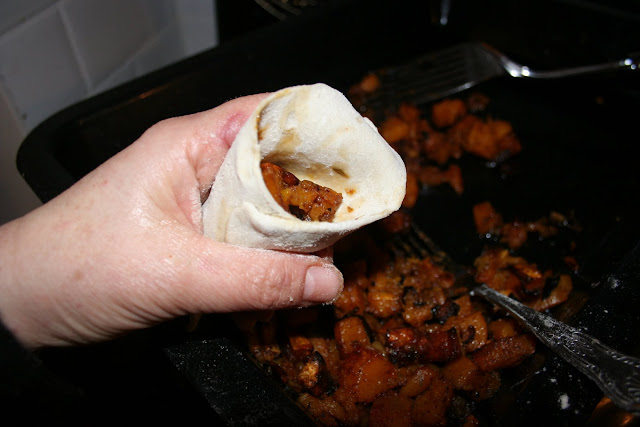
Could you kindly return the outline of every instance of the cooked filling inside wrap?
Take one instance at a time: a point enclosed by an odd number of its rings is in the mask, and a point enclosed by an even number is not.
[[[281,207],[301,220],[310,221],[321,221],[332,222],[343,198],[342,194],[331,189],[306,180],[300,180],[293,174],[273,163],[263,162],[261,166],[262,173],[266,186],[276,201]]]

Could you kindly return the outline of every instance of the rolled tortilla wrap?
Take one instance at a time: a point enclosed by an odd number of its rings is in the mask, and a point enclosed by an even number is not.
[[[360,115],[340,92],[324,84],[315,84],[287,88],[271,94],[261,102],[241,129],[225,158],[214,182],[209,196],[203,205],[204,234],[216,240],[242,246],[310,253],[328,247],[339,239],[365,225],[387,216],[400,208],[406,189],[406,168],[401,158],[380,135],[372,123]],[[263,161],[278,164],[302,180],[308,180],[342,193],[343,201],[336,213],[333,222],[304,221],[285,211],[275,200],[267,188],[262,175],[260,165]]]

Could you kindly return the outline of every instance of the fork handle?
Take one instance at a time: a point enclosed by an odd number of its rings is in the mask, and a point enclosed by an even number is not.
[[[558,321],[552,317],[536,311],[522,304],[517,301],[494,290],[485,285],[473,289],[473,293],[481,295],[494,304],[504,309],[527,325],[530,330],[538,339],[577,369],[595,382],[605,395],[609,397],[613,403],[623,409],[636,415],[640,414],[640,359],[620,353],[580,330]]]
[[[593,74],[620,69],[636,70],[640,69],[640,52],[634,52],[622,59],[604,63],[561,69],[548,71],[538,70],[534,70],[528,67],[515,62],[499,51],[486,43],[481,43],[482,47],[494,55],[504,68],[509,75],[520,78],[533,78],[550,79]]]

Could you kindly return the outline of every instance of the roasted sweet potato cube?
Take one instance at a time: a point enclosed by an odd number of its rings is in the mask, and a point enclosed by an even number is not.
[[[480,157],[490,160],[498,161],[517,153],[521,151],[521,144],[513,134],[513,130],[511,126],[508,122],[500,120],[489,120],[485,122],[478,120],[471,127],[463,143],[463,148],[467,151]]]
[[[530,335],[523,334],[492,341],[471,355],[473,361],[482,371],[492,371],[498,369],[515,366],[522,362],[523,359],[535,352],[536,339]]]
[[[501,138],[498,142],[498,150],[500,154],[506,158],[516,154],[522,151],[522,146],[520,141],[515,134],[511,133]]]
[[[339,372],[340,362],[340,355],[338,350],[336,341],[334,339],[319,337],[311,337],[309,338],[313,346],[315,351],[317,351],[323,358],[326,364],[328,371],[332,377],[337,378]]]
[[[386,343],[391,359],[400,364],[405,364],[416,360],[419,350],[420,345],[419,341],[424,338],[415,329],[406,327],[398,327],[394,328],[390,328],[386,334]]]
[[[493,233],[499,230],[503,223],[503,217],[496,211],[491,203],[487,201],[474,205],[472,209],[476,231],[481,235],[485,235],[489,233]]]
[[[435,306],[446,301],[443,291],[439,288],[417,290],[415,287],[405,285],[409,280],[405,280],[405,284],[403,299],[403,308],[402,316],[405,322],[414,327],[419,328],[434,317]]]
[[[395,116],[391,116],[383,122],[380,128],[380,133],[383,138],[391,145],[401,140],[408,138],[410,131],[410,125],[405,121]]]
[[[510,123],[506,121],[502,120],[496,120],[490,119],[486,122],[496,140],[500,140],[513,133],[513,129]]]
[[[313,353],[314,349],[313,345],[307,337],[301,336],[295,335],[297,336],[289,336],[289,345],[292,353],[296,359],[304,360],[308,358]]]
[[[366,295],[362,288],[359,287],[356,282],[346,282],[342,292],[334,303],[336,315],[339,318],[350,315],[360,314],[359,315],[364,313],[366,305]]]
[[[298,398],[298,403],[306,412],[312,416],[324,426],[338,426],[346,417],[345,410],[330,396],[318,398],[306,393],[302,393]]]
[[[488,324],[488,329],[490,334],[493,339],[497,340],[514,336],[518,334],[517,327],[514,320],[506,318],[504,319],[499,319],[492,321]]]
[[[462,350],[459,336],[455,328],[452,329],[432,332],[425,335],[425,343],[421,346],[419,358],[423,362],[444,362],[455,359],[462,354]]]
[[[440,376],[438,369],[433,365],[423,365],[419,367],[410,375],[405,383],[400,390],[399,393],[405,396],[414,397],[424,392],[429,386],[433,378],[436,378]]]
[[[457,194],[462,194],[464,191],[464,184],[461,170],[459,166],[454,164],[450,164],[447,169],[443,170],[436,166],[426,166],[421,169],[418,174],[419,181],[424,185],[429,186],[435,186],[447,183],[452,187]]]
[[[500,388],[500,377],[498,373],[494,371],[490,372],[484,372],[468,357],[463,356],[446,364],[442,369],[442,377],[456,389],[465,391],[467,395],[475,400],[483,400],[492,396]]]
[[[414,206],[418,198],[420,189],[418,179],[415,173],[408,172],[406,180],[406,191],[405,196],[402,202],[402,206],[406,208],[410,208]]]
[[[478,123],[481,122],[481,119],[474,115],[467,114],[459,120],[452,126],[445,131],[446,137],[449,141],[451,143],[457,146],[464,148],[465,144],[467,144],[467,140],[472,128]]]
[[[467,316],[476,312],[473,307],[469,294],[465,294],[455,299],[454,301],[457,305],[459,307],[457,315],[460,316]]]
[[[436,320],[441,323],[446,322],[453,316],[457,315],[460,309],[460,308],[452,299],[446,299],[444,303],[434,308],[433,313]]]
[[[486,320],[481,312],[472,312],[474,313],[464,316],[456,316],[450,317],[444,325],[443,329],[448,329],[452,327],[455,327],[459,333],[464,350],[468,352],[473,352],[486,344],[488,339],[488,332]]]
[[[356,349],[370,346],[370,339],[366,328],[361,318],[354,316],[342,319],[335,324],[334,333],[339,351],[342,357],[356,350]]]
[[[368,292],[367,297],[368,304],[367,311],[378,317],[385,318],[390,317],[398,313],[402,310],[402,295],[397,292],[392,292],[384,290],[378,290],[375,287]]]
[[[403,319],[410,325],[414,327],[420,327],[426,322],[433,318],[433,307],[425,305],[411,305],[405,307],[402,313]]]
[[[411,413],[412,419],[417,425],[438,426],[443,426],[447,425],[446,413],[451,404],[454,390],[452,386],[447,382],[440,378],[434,378],[431,382],[427,390],[415,398]]]
[[[386,427],[407,426],[411,424],[411,408],[413,403],[412,399],[404,395],[399,394],[394,391],[390,391],[376,398],[372,405],[370,413],[368,427]]]
[[[432,120],[434,125],[440,128],[452,126],[453,124],[467,113],[466,104],[460,99],[446,99],[433,105],[432,110]]]
[[[464,192],[464,183],[460,166],[454,164],[450,164],[445,172],[446,180],[456,193],[460,195]]]
[[[423,145],[427,158],[435,162],[440,165],[444,165],[449,161],[450,157],[455,156],[456,152],[455,148],[445,137],[445,133],[433,131],[429,133],[426,139],[424,140]]]
[[[307,362],[301,367],[297,378],[301,385],[314,396],[322,396],[332,385],[332,381],[323,358],[318,352],[314,352]]]
[[[466,151],[488,160],[496,160],[498,153],[497,140],[492,128],[489,124],[477,119],[473,124],[469,130],[467,137],[463,142],[463,147]]]
[[[333,393],[332,398],[345,410],[345,419],[341,420],[343,425],[358,425],[365,416],[368,408],[363,405],[359,405],[356,399],[357,395],[353,389],[341,386]]]
[[[372,330],[374,330],[376,334],[376,338],[375,339],[383,343],[387,343],[387,335],[390,331],[398,328],[402,328],[406,326],[400,317],[393,317],[386,319],[376,319],[373,315],[364,316],[369,325],[373,323]]]
[[[373,92],[378,89],[381,83],[379,77],[373,73],[368,73],[362,80],[359,85],[362,90],[367,93]]]
[[[463,356],[446,364],[442,369],[442,374],[444,379],[453,385],[456,389],[468,391],[478,388],[483,383],[483,372],[474,364],[472,360],[467,357]]]
[[[398,113],[399,117],[408,122],[416,122],[420,120],[421,113],[419,109],[416,105],[407,103],[402,103],[398,109]]]
[[[477,417],[472,414],[469,414],[463,419],[461,423],[461,427],[476,427],[480,426],[480,422],[477,418]]]
[[[510,223],[504,224],[501,230],[501,235],[500,242],[507,244],[508,247],[512,249],[517,249],[521,247],[526,242],[528,238],[529,228],[528,224],[523,222],[514,221]]]
[[[394,360],[401,364],[414,361],[416,360],[423,363],[434,362],[443,362],[455,359],[462,354],[462,350],[458,334],[454,328],[444,331],[436,331],[427,333],[423,333],[411,328],[395,328],[387,332],[386,341],[389,352]]]
[[[563,273],[559,278],[557,286],[551,291],[548,297],[538,299],[533,303],[528,305],[535,310],[542,311],[558,305],[566,301],[573,288],[571,277]]]
[[[341,388],[351,392],[356,402],[372,402],[379,395],[393,388],[397,385],[397,377],[394,366],[381,354],[373,350],[360,348],[348,354],[342,366],[340,382]]]
[[[442,369],[443,378],[450,383],[457,389],[466,390],[473,389],[472,382],[473,377],[478,375],[481,371],[468,357],[463,356],[446,364]]]

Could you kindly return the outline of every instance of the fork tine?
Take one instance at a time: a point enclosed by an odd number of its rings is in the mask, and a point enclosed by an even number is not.
[[[419,257],[418,253],[414,250],[412,246],[408,244],[405,240],[405,234],[394,234],[390,240],[386,242],[387,249],[390,251],[394,258],[399,259],[406,258]]]
[[[366,99],[364,103],[374,108],[386,105],[396,105],[401,102],[412,102],[416,104],[421,104],[456,93],[488,79],[504,73],[504,70],[493,55],[478,43],[462,43],[444,49],[429,53],[397,67],[380,70],[379,75],[381,82],[381,88]]]
[[[402,233],[394,234],[389,244],[391,249],[396,256],[423,258],[431,257],[440,259],[446,256],[444,252],[438,248],[432,240],[413,222],[406,233]]]
[[[415,256],[421,258],[425,258],[433,255],[427,250],[427,248],[419,238],[415,234],[411,233],[406,236],[407,238],[407,245],[412,249]]]
[[[410,257],[412,257],[412,253],[410,252],[410,248],[405,244],[399,236],[394,234],[390,240],[385,243],[386,248],[390,252],[394,259],[400,259]]]
[[[423,252],[432,256],[436,256],[440,258],[446,256],[445,252],[438,247],[427,235],[424,231],[423,231],[414,223],[411,224],[411,229],[413,240],[421,247]]]
[[[465,82],[467,73],[462,67],[454,67],[450,68],[442,67],[438,67],[437,69],[425,71],[425,72],[412,78],[406,78],[399,79],[393,84],[382,87],[378,96],[387,98],[392,97],[399,99],[405,99],[403,97],[415,95],[417,93],[437,93],[445,91],[449,88],[456,87]]]
[[[464,281],[469,278],[470,270],[466,267],[457,263],[444,251],[413,221],[407,232],[394,234],[392,238],[387,243],[387,247],[393,257],[397,259],[406,258],[418,258],[422,259],[429,258],[446,269],[448,271],[455,274],[458,280]]]

